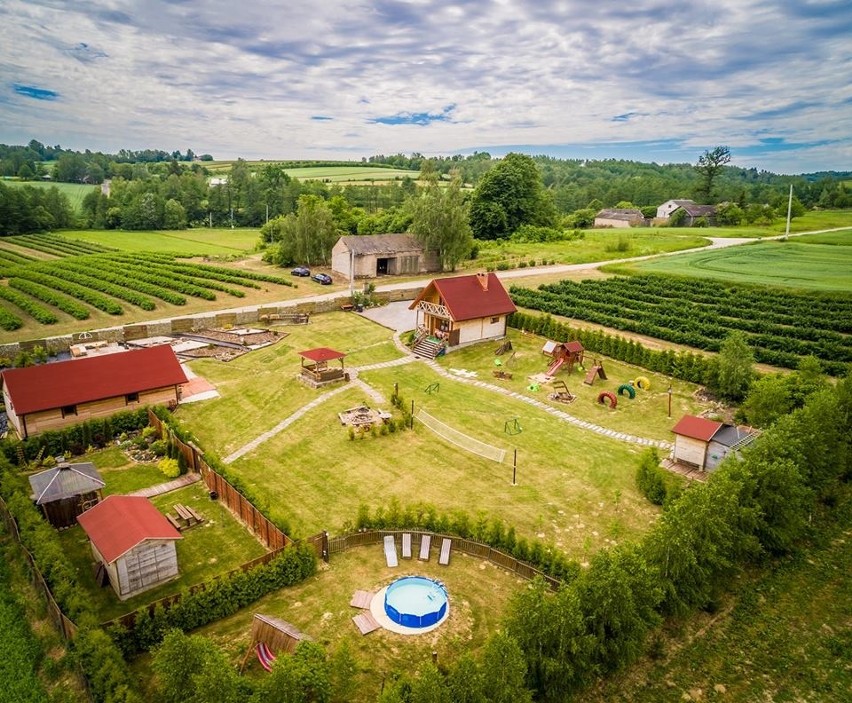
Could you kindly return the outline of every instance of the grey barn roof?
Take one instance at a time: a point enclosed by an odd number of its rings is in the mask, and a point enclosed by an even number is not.
[[[357,255],[386,254],[395,254],[405,252],[423,252],[423,247],[411,234],[381,234],[379,235],[345,236],[340,238],[349,250]]]
[[[94,492],[104,487],[105,483],[93,463],[68,464],[66,463],[28,477],[36,504],[40,505],[75,496]]]
[[[712,441],[727,447],[740,447],[745,446],[755,439],[760,434],[745,428],[723,424],[721,428],[714,434],[711,440]]]
[[[638,219],[645,219],[640,209],[624,208],[613,208],[611,209],[603,209],[596,214],[596,218],[604,218],[609,219],[624,220],[628,221]]]

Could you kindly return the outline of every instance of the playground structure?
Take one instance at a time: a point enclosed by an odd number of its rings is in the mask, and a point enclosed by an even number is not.
[[[650,390],[650,380],[644,376],[640,376],[635,379],[635,386],[642,390]]]
[[[607,380],[606,373],[601,362],[594,358],[592,367],[589,369],[583,382],[587,385],[593,385],[596,376],[599,376],[603,380]]]
[[[572,403],[576,398],[576,396],[570,392],[564,381],[554,381],[553,385],[554,391],[547,396],[551,400],[561,402],[568,404]]]
[[[253,619],[250,644],[240,666],[240,671],[242,671],[250,655],[255,652],[261,665],[266,671],[270,671],[277,655],[284,653],[293,653],[300,641],[312,639],[302,633],[289,623],[274,617],[259,614],[255,614]]]
[[[547,340],[542,348],[542,354],[550,356],[552,360],[545,374],[547,377],[551,377],[557,373],[561,368],[566,367],[569,374],[573,372],[573,368],[575,363],[585,370],[583,363],[584,353],[584,346],[578,341],[573,341],[561,343]]]
[[[601,404],[607,404],[608,401],[609,408],[613,410],[616,409],[618,403],[616,395],[609,391],[602,391],[597,398],[597,402]]]
[[[636,390],[633,385],[633,381],[620,385],[617,389],[617,394],[621,396],[622,395],[627,395],[630,399],[634,399],[636,395]]]

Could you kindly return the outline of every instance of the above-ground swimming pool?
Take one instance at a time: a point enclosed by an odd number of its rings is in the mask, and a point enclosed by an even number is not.
[[[448,606],[448,598],[446,590],[439,582],[423,577],[410,576],[396,580],[386,589],[384,606],[385,612],[392,621],[405,627],[424,628],[437,624],[445,616]]]

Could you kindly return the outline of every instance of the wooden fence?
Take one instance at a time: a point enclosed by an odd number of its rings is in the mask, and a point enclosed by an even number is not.
[[[168,442],[175,446],[190,470],[200,474],[209,491],[215,491],[219,499],[245,527],[261,541],[270,550],[279,550],[294,542],[288,536],[266,517],[244,496],[222,476],[207,464],[201,451],[193,444],[184,442],[149,409],[149,422],[160,431],[161,437],[165,433]]]
[[[20,534],[15,520],[2,498],[0,498],[0,511],[9,532],[18,543],[26,559],[31,576],[31,582],[38,592],[43,596],[47,606],[47,611],[50,619],[65,641],[70,641],[75,637],[78,629],[74,622],[64,614],[53,595],[46,581],[37,566],[34,558],[21,541]]]
[[[412,534],[412,554],[418,554],[422,537],[427,534],[432,536],[433,548],[440,548],[441,540],[446,537],[452,540],[453,549],[491,562],[526,579],[532,579],[537,576],[545,580],[553,590],[557,589],[561,582],[557,579],[548,575],[532,566],[486,544],[473,540],[466,539],[451,535],[438,534],[425,531],[401,530],[366,530],[328,539],[328,554],[341,553],[351,548],[359,546],[380,543],[385,536],[392,535],[398,538],[403,534]]]

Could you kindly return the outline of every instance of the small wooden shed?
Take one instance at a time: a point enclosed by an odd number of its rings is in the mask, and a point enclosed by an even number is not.
[[[88,462],[72,464],[62,461],[55,467],[33,475],[29,477],[33,500],[42,510],[49,523],[58,529],[70,527],[77,524],[77,516],[97,504],[102,499],[102,490],[105,484],[94,464]]]
[[[255,614],[252,623],[252,647],[257,643],[264,642],[274,654],[293,653],[300,642],[312,639],[301,632],[293,625],[280,619],[260,614]]]
[[[180,534],[146,497],[112,495],[78,517],[78,522],[89,537],[94,557],[103,566],[116,593],[122,601],[175,578],[179,575],[176,546],[176,541],[182,538]]]
[[[672,430],[675,435],[675,440],[672,458],[678,463],[694,467],[702,471],[713,471],[729,453],[736,453],[750,444],[760,435],[759,431],[749,427],[735,426],[692,415],[685,415]]]

